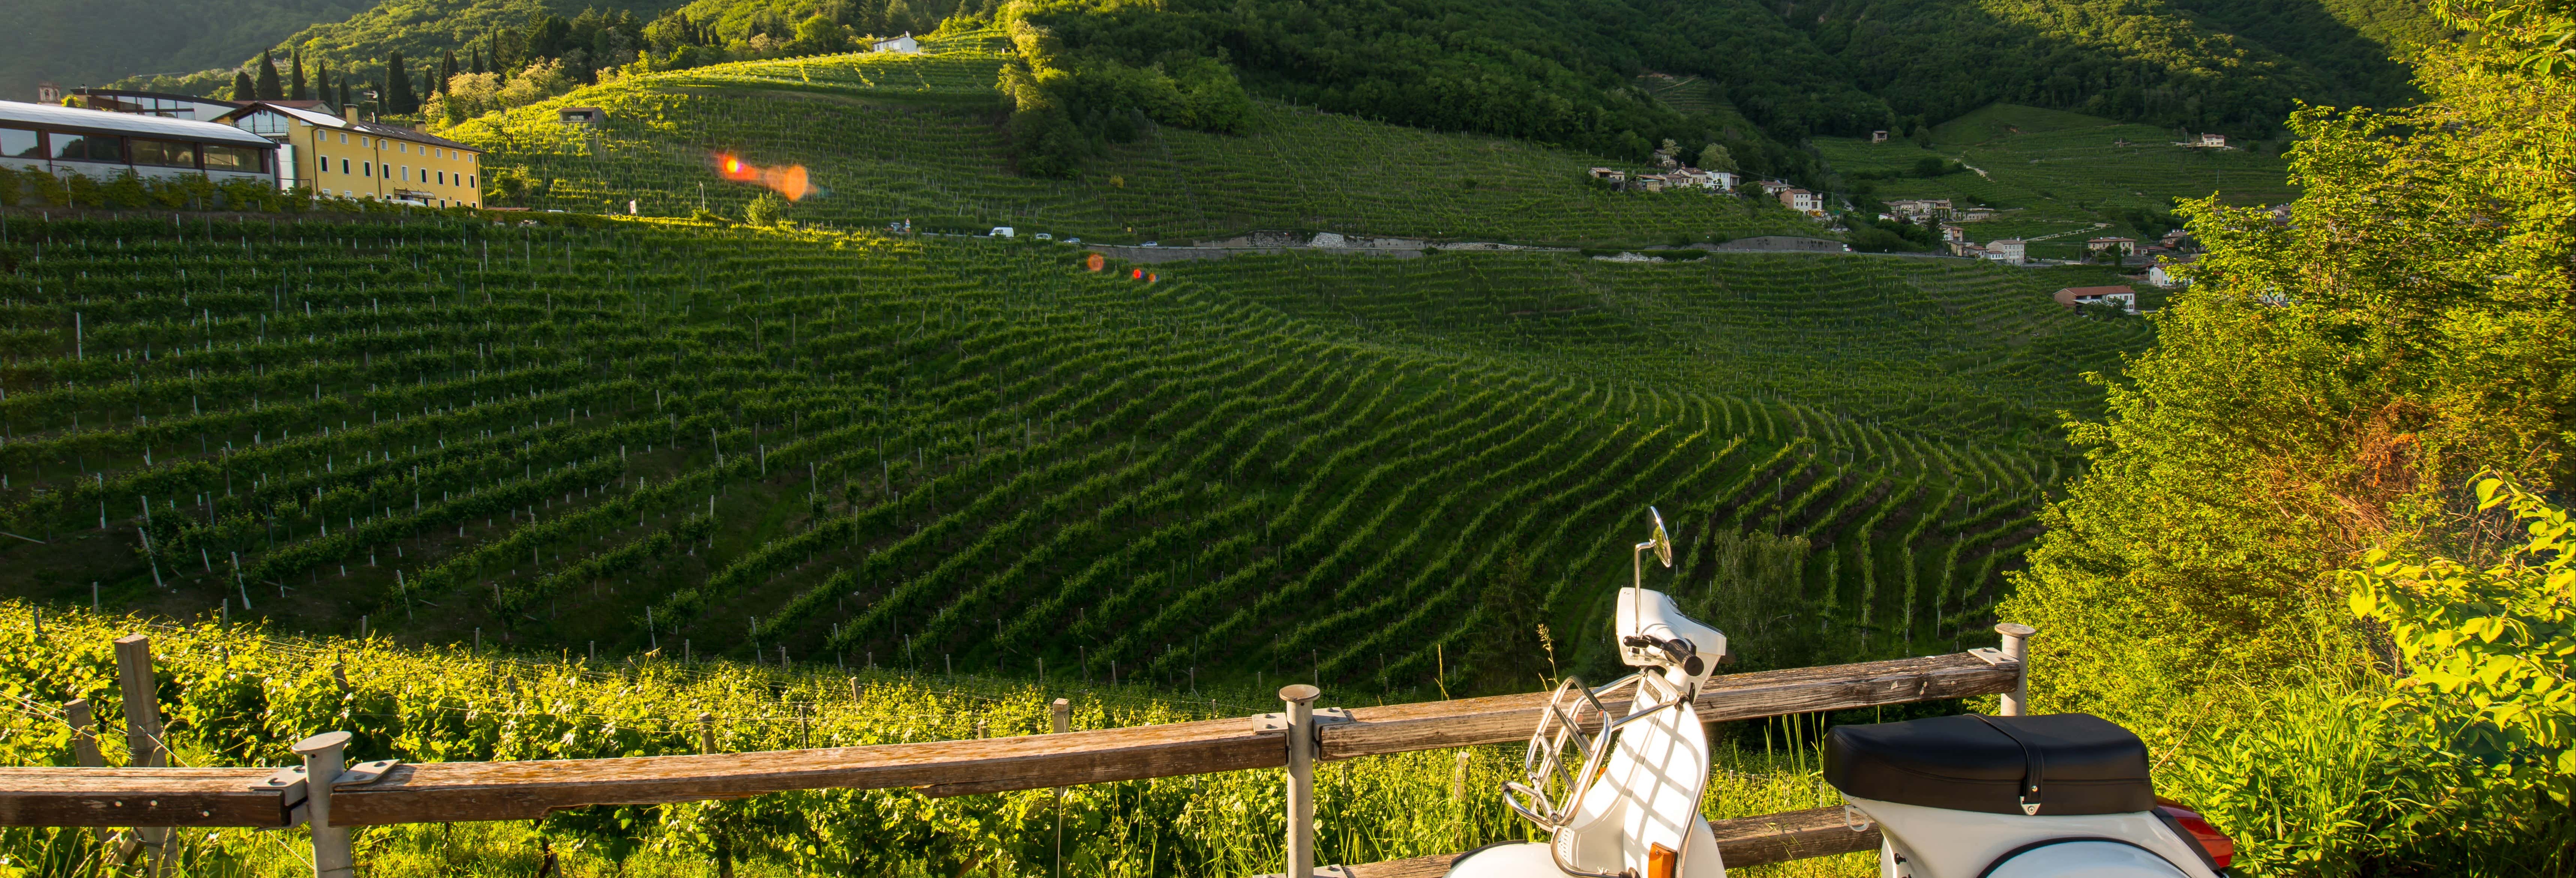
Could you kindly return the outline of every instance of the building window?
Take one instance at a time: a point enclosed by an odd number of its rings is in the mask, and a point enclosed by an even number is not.
[[[201,149],[205,169],[253,173],[265,171],[265,150],[252,148],[231,147],[208,145]]]
[[[344,145],[348,143],[348,135],[344,132],[338,133],[338,142]]]
[[[113,136],[54,133],[49,138],[54,151],[53,159],[64,160],[123,162],[121,138]]]
[[[442,185],[446,184],[447,180],[444,171],[438,171],[436,174],[436,182]]]
[[[361,172],[363,176],[372,178],[372,162],[361,162]]]
[[[350,161],[344,158],[340,163],[340,173],[346,174],[350,173]]]
[[[192,168],[196,166],[196,154],[195,145],[190,143],[141,139],[131,140],[131,163],[139,165]]]
[[[411,179],[409,175],[409,170],[408,166],[400,166],[401,180],[408,183]]]
[[[36,131],[20,129],[0,128],[0,157],[17,158],[43,159],[45,155]]]

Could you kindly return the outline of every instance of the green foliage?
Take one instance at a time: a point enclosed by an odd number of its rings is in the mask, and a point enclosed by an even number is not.
[[[745,221],[754,226],[774,226],[786,217],[788,206],[786,199],[774,193],[764,191],[752,199],[745,209]]]
[[[2576,552],[2566,511],[2501,478],[2484,478],[2475,485],[2481,512],[2504,507],[2527,537],[2501,549],[2499,560],[2482,570],[2449,558],[2403,557],[2378,549],[2364,556],[2363,567],[2342,574],[2354,614],[2383,623],[2408,675],[2401,682],[2413,696],[2447,709],[2424,719],[2464,755],[2483,764],[2487,782],[2543,792],[2563,805],[2576,799],[2576,675]]]
[[[2560,437],[2576,424],[2576,400],[2558,377],[2571,368],[2567,265],[2576,254],[2576,198],[2562,169],[2576,164],[2576,140],[2561,109],[2576,102],[2576,81],[2537,74],[2490,48],[2470,46],[2426,56],[2419,82],[2431,100],[2401,112],[2305,110],[2293,118],[2292,182],[2304,191],[2283,224],[2264,211],[2198,200],[2185,211],[2208,253],[2186,271],[2194,283],[2157,319],[2157,348],[2133,358],[2118,381],[2108,380],[2109,418],[2070,425],[2093,465],[2045,515],[2049,529],[2000,614],[2042,628],[2034,686],[2049,709],[2096,711],[2168,741],[2188,715],[2219,710],[2235,684],[2253,687],[2365,665],[2364,634],[2344,615],[2332,572],[2372,546],[2403,556],[2426,547],[2471,544],[2455,524],[2456,486],[2467,474],[2494,469],[2540,491],[2569,483]]]

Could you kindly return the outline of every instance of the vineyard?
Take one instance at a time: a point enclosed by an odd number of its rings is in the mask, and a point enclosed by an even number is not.
[[[2257,144],[2237,143],[2240,149],[2220,150],[2172,146],[2183,137],[2178,131],[2057,111],[1998,104],[1933,127],[1930,149],[1900,139],[1877,145],[1850,138],[1815,138],[1813,143],[1837,173],[1903,173],[1925,157],[1957,160],[1974,169],[1927,179],[1901,176],[1876,182],[1879,198],[1955,198],[1990,206],[2016,209],[2014,227],[1968,225],[1972,240],[2082,229],[2104,220],[2125,227],[2124,210],[2173,211],[2173,200],[2221,194],[2232,203],[2284,203],[2298,196],[2287,183],[2286,161]],[[2034,248],[2033,256],[2076,258],[2085,234],[2073,234]],[[2161,234],[2165,229],[2114,228],[2092,234]]]
[[[1734,633],[1753,667],[1946,649],[1977,635],[2006,570],[2035,530],[2034,505],[2072,462],[2020,441],[1949,441],[1711,382],[1623,372],[1627,328],[1552,352],[1353,336],[1339,316],[1211,282],[1083,272],[1073,248],[1030,244],[927,244],[807,231],[788,233],[580,219],[509,227],[443,218],[233,220],[167,215],[119,220],[11,219],[0,467],[9,591],[59,603],[272,619],[309,630],[807,663],[1114,680],[1184,689],[1304,678],[1393,695],[1525,689],[1549,673],[1607,670],[1593,632],[1646,504],[1679,523],[1684,552],[1671,588]],[[2054,305],[1963,296],[1978,322],[2046,326]],[[1746,345],[1727,361],[1748,373],[1768,355],[1787,373],[1816,361]],[[1760,283],[1820,283],[1744,267],[1737,286],[1698,294],[1720,302]],[[2102,347],[2113,340],[2069,330],[2032,346]],[[1710,268],[1665,266],[1677,297]],[[1548,329],[1581,341],[1602,323]]]
[[[1745,200],[1701,193],[1624,194],[1593,188],[1582,175],[1597,159],[1537,145],[1485,136],[1436,133],[1277,104],[1260,104],[1252,133],[1240,136],[1151,128],[1135,143],[1109,146],[1075,181],[1020,177],[1011,172],[995,81],[1009,46],[992,33],[925,41],[925,55],[876,53],[737,63],[630,77],[541,104],[475,119],[442,134],[491,149],[483,160],[490,173],[515,172],[535,182],[528,207],[623,214],[629,201],[645,216],[686,216],[699,209],[738,218],[757,189],[712,181],[712,155],[729,151],[756,165],[804,164],[827,193],[796,205],[795,220],[864,228],[910,219],[918,229],[979,230],[999,225],[1105,241],[1177,241],[1268,229],[1329,230],[1391,235],[1553,242],[1645,242],[1817,231],[1810,221]],[[602,106],[609,119],[599,127],[559,125],[557,106]]]
[[[287,745],[310,732],[350,730],[352,759],[400,758],[408,762],[598,758],[880,744],[1025,735],[1048,730],[1050,699],[1067,698],[1075,730],[1148,725],[1278,709],[1264,694],[1230,689],[1220,697],[1159,697],[1135,688],[858,670],[785,669],[719,661],[540,659],[488,649],[398,647],[385,639],[279,637],[213,622],[159,629],[139,618],[47,609],[39,634],[27,602],[0,602],[0,683],[11,695],[0,715],[0,765],[75,765],[72,734],[55,710],[76,697],[100,707],[97,746],[112,766],[126,761],[111,639],[141,630],[151,633],[173,766],[293,764]],[[1279,868],[1282,773],[1250,771],[1041,790],[932,799],[912,790],[816,790],[725,801],[559,811],[540,821],[405,825],[358,830],[366,874],[387,878],[464,874],[663,875],[1049,876],[1060,861],[1065,875],[1242,876]],[[1319,770],[1319,852],[1330,862],[1352,863],[1457,851],[1521,834],[1492,791],[1518,767],[1519,747],[1484,747],[1364,757]],[[1706,813],[1719,819],[1822,806],[1834,800],[1802,752],[1763,739],[1721,750]],[[311,874],[303,832],[192,829],[172,835],[170,874],[281,877]],[[0,865],[50,875],[100,875],[101,847],[88,829],[0,829]],[[1874,875],[1874,856],[1857,854],[1745,870],[1750,876]]]
[[[1663,383],[1801,402],[1923,435],[2042,448],[2054,446],[2060,411],[2090,412],[2100,401],[2080,374],[2117,370],[2120,352],[2141,350],[2153,334],[2143,321],[2096,321],[2046,306],[2057,287],[2122,281],[2101,268],[2016,269],[1985,262],[1719,254],[1675,265],[1605,262],[1562,253],[1503,253],[1381,263],[1317,255],[1248,256],[1167,267],[1165,273],[1214,286],[1361,340],[1458,350],[1604,381],[1655,375]]]

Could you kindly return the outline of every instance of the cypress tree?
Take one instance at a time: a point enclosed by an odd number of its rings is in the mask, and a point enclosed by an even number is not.
[[[284,92],[279,73],[269,52],[264,51],[257,77],[256,87],[258,98],[264,100],[283,100]]]
[[[230,100],[241,101],[249,101],[258,99],[257,91],[247,71],[237,70],[230,96]]]
[[[336,108],[342,104],[331,80],[327,61],[318,62],[315,89],[318,99],[333,104]]]
[[[431,85],[430,91],[435,94],[443,94],[447,92],[449,82],[459,71],[456,57],[450,49],[442,53],[438,77]]]
[[[344,113],[354,113],[352,96],[348,80],[344,77],[338,84],[338,102]]]
[[[412,112],[415,108],[412,103],[410,82],[405,61],[399,50],[388,53],[383,81],[385,86],[381,99],[383,111],[399,114]]]
[[[301,101],[310,99],[306,74],[300,58],[300,51],[292,55],[291,77],[289,85],[288,98],[292,100]]]

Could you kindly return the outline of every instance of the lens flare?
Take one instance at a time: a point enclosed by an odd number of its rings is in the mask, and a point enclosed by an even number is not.
[[[718,153],[714,158],[719,175],[727,180],[760,185],[777,192],[791,201],[800,201],[804,198],[826,194],[825,190],[811,182],[806,168],[801,165],[763,167],[745,162],[738,156],[727,153]]]

